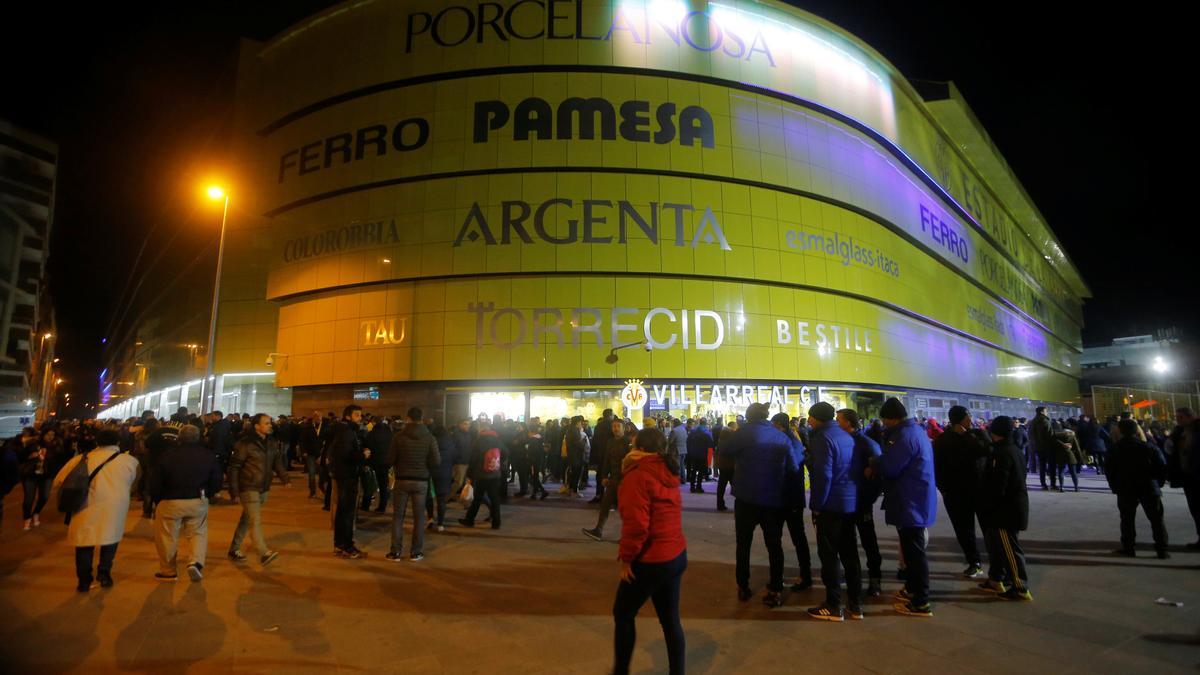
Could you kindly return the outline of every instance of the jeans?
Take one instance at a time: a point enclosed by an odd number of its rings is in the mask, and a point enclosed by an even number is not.
[[[845,573],[847,588],[846,606],[856,608],[860,606],[862,593],[861,572],[855,526],[855,514],[824,512],[815,517],[816,525],[818,552],[822,566],[821,575],[826,591],[826,605],[836,610],[842,608],[841,588],[839,578],[839,560],[841,568]]]
[[[905,588],[912,598],[911,602],[915,606],[928,605],[930,586],[928,561],[926,555],[926,548],[927,544],[925,528],[919,527],[897,527],[901,548],[906,566],[905,583]]]
[[[208,502],[205,498],[163,500],[158,503],[155,515],[155,527],[156,531],[155,544],[159,559],[160,571],[166,574],[175,574],[177,569],[177,549],[182,527],[182,537],[189,542],[191,553],[189,565],[194,563],[203,568],[206,560]]]
[[[376,512],[385,512],[391,492],[388,487],[389,473],[389,468],[387,465],[370,467],[374,474],[377,482],[378,492],[378,500],[376,507]],[[361,498],[363,510],[370,508],[372,495],[364,494]]]
[[[528,494],[529,486],[529,479],[530,465],[527,460],[522,459],[512,462],[517,475],[519,489],[517,494],[522,496]]]
[[[975,525],[976,517],[976,511],[973,495],[950,492],[942,492],[943,502],[952,524],[959,545],[964,554],[966,565],[980,565],[981,557],[978,549]]]
[[[1121,543],[1123,548],[1127,550],[1133,550],[1136,542],[1136,512],[1139,504],[1150,522],[1153,539],[1156,551],[1166,551],[1168,543],[1168,538],[1164,523],[1164,512],[1161,496],[1148,493],[1143,495],[1133,494],[1118,494],[1117,498],[1120,520]]]
[[[582,461],[572,462],[568,465],[565,483],[570,492],[578,492],[581,486],[584,482],[584,478],[581,474],[586,474],[586,465]]]
[[[626,675],[629,671],[629,666],[636,640],[636,616],[647,599],[651,599],[663,631],[668,653],[669,671],[672,675],[684,673],[686,646],[679,610],[682,577],[687,567],[687,554],[685,550],[673,560],[661,563],[644,563],[634,562],[631,567],[635,579],[631,582],[622,581],[618,587],[613,608],[614,628],[614,675]]]
[[[257,551],[260,556],[265,554],[268,550],[262,528],[261,517],[261,508],[266,503],[269,493],[252,490],[240,492],[239,497],[243,510],[230,545],[230,552],[239,551],[248,529],[252,537]]]
[[[318,483],[317,479],[318,475],[317,468],[317,459],[315,456],[305,455],[305,468],[308,480],[309,497],[314,497],[317,492]]]
[[[619,486],[619,479],[613,477],[603,494],[599,506],[600,509],[596,526],[596,530],[602,531],[609,517],[611,508],[615,505]]]
[[[1077,491],[1079,486],[1077,466],[1070,462],[1058,465],[1058,480],[1060,486],[1065,487],[1065,483],[1063,474],[1064,470],[1068,470],[1073,482],[1073,486]]]
[[[28,520],[41,512],[47,502],[53,477],[22,478],[23,496],[22,508],[24,520]]]
[[[336,479],[336,490],[337,494],[336,509],[333,519],[334,533],[334,545],[336,549],[345,550],[354,548],[354,533],[357,515],[359,479],[356,475],[354,477]]]
[[[432,477],[433,487],[432,495],[427,494],[425,501],[426,512],[431,515],[436,514],[435,521],[437,525],[443,525],[446,511],[446,506],[450,488],[451,477],[446,475]]]
[[[865,554],[869,578],[877,580],[882,578],[882,558],[879,547],[872,508],[868,506],[865,510],[859,513],[856,518],[856,525],[858,536]]]
[[[728,469],[720,471],[717,488],[717,499],[718,505],[725,505],[725,495],[727,487],[731,485],[734,475],[734,469]]]
[[[781,592],[783,585],[784,554],[782,548],[782,531],[784,519],[781,508],[758,506],[738,497],[734,504],[735,518],[736,558],[735,578],[739,587],[748,588],[750,576],[750,548],[756,527],[761,527],[765,544],[768,552],[770,571],[769,591]]]
[[[491,527],[498,530],[501,525],[500,494],[500,478],[475,480],[474,485],[475,497],[465,517],[466,521],[473,524],[485,497],[489,500],[489,512],[491,519]]]
[[[77,578],[81,586],[89,584],[93,581],[92,567],[95,546],[75,547],[75,558]],[[96,571],[96,578],[100,580],[110,579],[116,551],[119,542],[98,547],[100,551],[99,561]]]
[[[1050,478],[1050,487],[1057,487],[1061,472],[1061,468],[1053,456],[1051,450],[1051,456],[1048,457],[1039,452],[1039,474],[1041,484],[1044,488],[1047,484],[1046,478],[1048,473]]]
[[[410,551],[413,556],[423,552],[425,525],[425,500],[427,489],[427,481],[396,480],[393,489],[395,501],[393,510],[391,546],[390,551],[399,555],[403,549],[403,538],[404,520],[408,505],[411,500],[413,507],[413,530]]]
[[[811,566],[811,553],[805,527],[804,518],[805,511],[803,505],[792,508],[784,507],[784,522],[787,527],[791,541],[798,555],[799,575],[802,580],[811,581],[812,577]]]
[[[1194,522],[1198,538],[1200,538],[1200,479],[1193,478],[1185,479],[1184,490],[1189,511]]]
[[[1019,543],[1018,531],[995,528],[988,528],[984,534],[989,557],[989,566],[988,575],[990,580],[1010,584],[1019,589],[1027,588],[1028,577],[1025,558]]]

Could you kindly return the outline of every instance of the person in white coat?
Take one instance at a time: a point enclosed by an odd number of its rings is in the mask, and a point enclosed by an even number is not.
[[[95,578],[103,588],[111,587],[113,583],[111,572],[117,546],[123,537],[132,486],[138,476],[138,461],[127,454],[120,454],[118,433],[110,428],[97,431],[94,450],[85,451],[68,461],[54,479],[53,490],[57,491],[78,462],[85,461],[89,473],[96,472],[89,486],[86,504],[81,510],[71,516],[68,533],[68,542],[75,547],[76,568],[79,592],[87,592],[92,586],[94,549],[99,546],[100,552]]]

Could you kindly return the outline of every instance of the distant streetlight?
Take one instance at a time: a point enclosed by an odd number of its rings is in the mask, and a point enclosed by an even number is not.
[[[1161,356],[1156,356],[1151,367],[1156,372],[1161,374],[1165,373],[1169,370],[1170,366]]]
[[[211,381],[213,377],[215,346],[215,331],[216,327],[223,256],[229,200],[229,196],[225,189],[216,185],[210,185],[207,189],[207,196],[213,200],[223,200],[223,207],[217,260],[208,338],[205,375],[201,385],[201,413],[210,412],[212,407],[211,396]]]

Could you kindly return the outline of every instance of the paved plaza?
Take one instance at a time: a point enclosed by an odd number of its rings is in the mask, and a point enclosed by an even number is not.
[[[615,542],[593,543],[579,529],[594,524],[595,508],[554,495],[542,503],[510,498],[501,530],[459,528],[462,507],[452,504],[447,532],[427,536],[425,561],[386,562],[390,518],[371,513],[360,518],[358,541],[371,557],[353,562],[332,556],[330,520],[294,473],[291,488],[274,487],[264,517],[269,544],[282,554],[270,568],[233,564],[223,557],[240,509],[222,503],[210,513],[210,559],[203,582],[158,583],[150,523],[132,508],[114,569],[115,587],[83,594],[74,592],[73,559],[61,521],[48,505],[45,524],[30,533],[20,529],[20,488],[6,499],[0,554],[0,670],[6,673],[89,672],[209,673],[376,672],[461,673],[605,673],[611,668],[611,606],[618,573]],[[1164,497],[1173,558],[1162,562],[1152,555],[1147,521],[1139,521],[1140,549],[1136,560],[1112,556],[1117,536],[1116,498],[1088,471],[1080,494],[1031,491],[1031,527],[1022,540],[1029,557],[1035,603],[1012,603],[972,590],[974,583],[957,576],[963,565],[943,510],[931,535],[934,618],[906,618],[893,612],[896,535],[877,518],[885,562],[885,596],[868,604],[866,621],[837,624],[811,621],[803,611],[823,598],[822,588],[787,595],[784,607],[769,611],[756,599],[741,605],[734,595],[732,512],[717,513],[713,494],[683,494],[689,560],[681,609],[688,642],[687,667],[692,673],[1049,672],[1157,673],[1194,671],[1200,663],[1200,558],[1182,545],[1195,539],[1181,491],[1169,489]],[[666,653],[650,604],[641,613],[635,672],[666,672]],[[767,575],[764,547],[756,540],[752,585],[760,595]],[[795,574],[795,551],[788,551],[788,575]],[[614,513],[608,535],[618,535],[620,519]],[[1182,608],[1155,603],[1158,597],[1183,603]]]

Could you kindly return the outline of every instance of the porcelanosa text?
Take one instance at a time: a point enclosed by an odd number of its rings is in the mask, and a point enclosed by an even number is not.
[[[615,347],[642,344],[650,351],[676,348],[705,351],[718,349],[724,344],[730,330],[748,331],[754,317],[701,309],[678,309],[657,307],[646,310],[626,307],[605,308],[589,307],[563,308],[497,308],[494,302],[468,303],[467,310],[475,315],[475,341],[477,347],[493,346],[509,350],[523,344],[569,346],[590,345]],[[775,345],[817,349],[823,354],[839,351],[872,353],[875,345],[871,331],[858,327],[792,319],[775,319]]]

